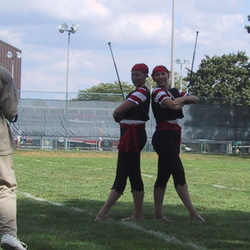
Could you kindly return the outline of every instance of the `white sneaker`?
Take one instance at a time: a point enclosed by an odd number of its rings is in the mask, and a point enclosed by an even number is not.
[[[1,247],[6,250],[23,250],[27,249],[27,245],[24,243],[19,241],[18,238],[15,237],[9,234],[5,234],[2,236],[1,243]]]

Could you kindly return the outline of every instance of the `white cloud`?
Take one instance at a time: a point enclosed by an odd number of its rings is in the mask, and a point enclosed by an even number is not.
[[[166,40],[170,37],[171,29],[169,29],[171,22],[168,20],[164,20],[163,16],[155,15],[138,15],[136,16],[131,16],[127,17],[121,16],[116,21],[112,22],[111,27],[105,26],[107,32],[113,40],[117,41],[117,42],[137,47],[140,44],[144,44],[148,43],[151,48],[150,42],[162,44],[166,44]]]
[[[172,0],[160,0],[156,1],[148,0],[128,0],[124,1],[114,0],[53,0],[41,1],[23,0],[21,4],[19,0],[1,0],[0,5],[1,10],[0,23],[0,39],[22,50],[23,54],[22,61],[22,86],[24,90],[65,91],[67,60],[67,33],[61,34],[57,29],[60,24],[64,22],[69,25],[79,23],[80,27],[79,31],[71,35],[70,52],[69,83],[69,90],[73,91],[88,88],[101,82],[114,82],[117,78],[107,42],[111,42],[121,81],[130,81],[130,70],[133,64],[140,62],[146,62],[151,70],[155,65],[164,64],[170,69],[171,52]],[[199,31],[199,35],[194,69],[196,69],[204,55],[220,55],[245,50],[250,57],[250,36],[244,28],[247,24],[247,17],[250,13],[248,0],[212,0],[208,1],[192,0],[177,0],[175,4],[175,58],[192,60],[196,31]],[[179,66],[175,65],[175,71],[179,71]]]
[[[63,18],[67,20],[80,20],[88,18],[102,18],[110,14],[110,11],[102,4],[97,1],[93,0],[46,0],[48,1],[38,0],[34,1],[30,0],[22,0],[22,3],[20,4],[19,0],[13,0],[11,1],[7,0],[3,0],[3,3],[1,7],[8,11],[9,13],[14,11],[17,15],[28,14],[34,13],[39,15],[43,15],[52,16],[55,18],[59,19]]]
[[[0,39],[8,43],[9,43],[14,46],[18,46],[22,44],[21,43],[20,34],[18,33],[12,33],[10,30],[6,29],[0,29]]]

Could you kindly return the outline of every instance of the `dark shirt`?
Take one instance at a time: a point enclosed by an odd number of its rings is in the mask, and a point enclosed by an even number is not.
[[[167,108],[163,108],[161,105],[161,103],[164,99],[169,98],[175,99],[175,98],[183,96],[187,93],[183,92],[182,92],[175,88],[169,89],[168,92],[165,91],[160,88],[155,88],[152,94],[152,108],[154,116],[156,120],[157,125],[158,124],[164,121],[179,119],[183,118],[184,116],[182,110],[183,109],[178,110],[174,110]]]
[[[128,111],[123,115],[123,119],[131,120],[135,120],[148,121],[149,119],[149,114],[148,116],[149,111],[150,97],[150,93],[147,87],[141,87],[134,91],[133,91],[127,95],[126,99],[127,99],[136,103],[137,105],[136,107]]]

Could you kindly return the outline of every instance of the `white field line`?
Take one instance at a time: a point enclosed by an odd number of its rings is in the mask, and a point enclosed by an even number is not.
[[[187,246],[190,248],[202,250],[205,250],[206,248],[199,246],[191,242],[187,242],[185,243],[172,236],[170,236],[158,231],[148,230],[144,228],[139,225],[135,224],[136,223],[129,221],[131,222],[120,222],[122,223],[128,227],[138,230],[156,237],[169,243],[175,243],[180,245]]]
[[[215,188],[227,189],[241,191],[247,191],[245,189],[235,188],[232,187],[232,188],[221,185],[214,184],[211,186],[217,187]]]
[[[160,239],[165,241],[166,242],[171,243],[175,243],[180,245],[187,246],[194,249],[205,250],[206,248],[197,245],[191,242],[187,242],[185,243],[181,241],[176,238],[163,233],[158,231],[148,230],[139,225],[133,222],[129,221],[130,222],[119,222],[127,227],[143,232]],[[47,199],[37,197],[29,193],[23,192],[22,192],[18,190],[17,192],[23,195],[28,198],[41,202],[47,203],[54,206],[60,207],[69,208],[74,211],[87,214],[95,218],[95,214],[90,212],[86,210],[75,207],[69,207],[64,205],[60,203],[55,202],[46,200]]]
[[[75,207],[69,207],[64,205],[60,203],[55,202],[46,200],[47,199],[37,197],[31,194],[24,192],[22,192],[18,190],[17,192],[23,195],[28,198],[41,202],[47,203],[51,205],[59,207],[70,208],[70,209],[78,212],[85,213],[91,216],[95,216],[95,214],[94,213],[90,213],[89,211]]]
[[[143,174],[141,175],[147,177],[152,178],[153,176],[154,175]]]

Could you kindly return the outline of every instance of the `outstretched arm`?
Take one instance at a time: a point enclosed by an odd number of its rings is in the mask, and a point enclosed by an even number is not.
[[[190,104],[195,104],[199,102],[199,98],[196,96],[191,95],[187,95],[182,97],[177,98],[174,100],[173,101],[173,105],[178,105],[185,104],[183,105]]]

